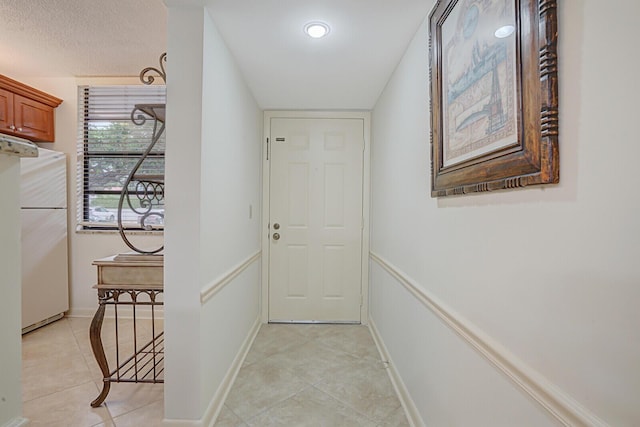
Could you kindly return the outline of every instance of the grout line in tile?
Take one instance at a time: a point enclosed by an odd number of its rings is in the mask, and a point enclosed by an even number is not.
[[[245,421],[231,408],[224,403],[223,406],[225,408],[240,420],[241,420],[243,424],[246,424],[246,421]]]
[[[322,393],[326,394],[328,396],[344,405],[358,414],[364,417],[368,420],[374,423],[379,424],[381,421],[374,419],[370,417],[366,414],[360,411],[356,408],[351,405],[347,402],[342,400],[338,397],[334,395],[329,392],[322,390],[314,386],[314,388]]]
[[[117,419],[128,415],[134,412],[142,409],[152,405],[158,402],[161,399],[159,399],[150,402],[141,406],[134,408],[128,411],[118,415],[114,418],[108,407],[108,403],[105,402],[105,406],[110,417],[114,423]]]
[[[313,385],[309,384],[305,381],[308,384],[303,389],[289,396],[278,401],[261,411],[255,414],[248,419],[245,419],[239,416],[234,412],[234,413],[243,423],[248,424],[252,420],[272,409],[276,406],[293,398],[304,391],[308,390],[310,388],[314,387]]]
[[[23,403],[27,403],[54,395],[54,394],[64,392],[76,387],[91,383],[95,386],[95,396],[97,397],[102,387],[102,381],[96,381],[93,377],[93,370],[87,357],[91,358],[91,360],[95,360],[93,353],[85,353],[82,348],[79,334],[84,333],[88,334],[90,331],[83,332],[79,330],[74,331],[68,318],[64,317],[57,321],[63,324],[62,328],[66,330],[73,339],[75,346],[70,352],[69,356],[73,356],[80,355],[82,360],[89,374],[86,381],[82,381],[72,385],[38,396],[23,401]],[[114,418],[106,402],[101,406],[104,407],[109,418],[91,426],[111,426],[115,425]],[[145,405],[138,407],[119,415],[125,415],[133,411],[158,402],[160,399],[156,399]],[[120,346],[128,344],[127,342],[121,342]],[[48,336],[43,341],[51,340]],[[46,332],[42,331],[41,334],[46,336]],[[45,325],[43,329],[50,325]]]
[[[340,399],[330,393],[324,391],[314,386],[315,389],[321,393],[322,393],[328,396],[332,399],[340,403],[346,407],[352,410],[356,413],[362,416],[373,423],[380,424],[380,421],[374,419],[370,417],[366,414],[360,411],[351,405],[347,402]]]
[[[94,381],[89,378],[85,381],[80,382],[76,384],[71,385],[58,390],[53,391],[42,395],[39,395],[33,398],[25,400],[22,400],[22,403],[29,403],[35,400],[41,399],[55,394],[58,393],[63,392],[82,385],[92,382],[94,383]]]

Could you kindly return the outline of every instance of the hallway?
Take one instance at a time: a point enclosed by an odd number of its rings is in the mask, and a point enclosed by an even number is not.
[[[396,427],[409,426],[368,328],[354,325],[262,325],[231,390],[215,427],[250,426],[345,426]],[[63,427],[94,427],[161,426],[164,408],[162,384],[114,384],[104,404],[98,408],[91,408],[88,403],[97,396],[101,382],[101,375],[92,355],[88,337],[89,318],[65,318],[23,336],[23,392],[24,416],[30,420],[32,426]],[[113,330],[111,319],[106,319],[102,337],[107,347],[115,345],[108,333]],[[127,320],[120,320],[121,331],[127,331]],[[123,346],[132,339],[125,334]]]

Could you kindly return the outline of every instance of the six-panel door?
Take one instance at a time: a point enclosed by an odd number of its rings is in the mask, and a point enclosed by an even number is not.
[[[332,119],[272,118],[271,123],[270,199],[269,204],[270,226],[269,321],[360,322],[362,249],[364,123],[362,119]]]

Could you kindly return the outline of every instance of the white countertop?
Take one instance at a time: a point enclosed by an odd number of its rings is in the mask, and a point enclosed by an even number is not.
[[[0,134],[0,155],[8,155],[22,157],[38,157],[38,149],[37,145],[30,141],[20,138],[8,135]]]

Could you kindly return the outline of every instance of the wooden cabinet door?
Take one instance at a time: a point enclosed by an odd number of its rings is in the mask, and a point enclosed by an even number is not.
[[[0,132],[11,132],[11,127],[13,124],[13,93],[0,88]]]
[[[17,132],[27,138],[35,141],[50,142],[54,142],[54,127],[53,116],[54,118],[53,108],[42,103],[16,94],[14,97],[14,120]]]

